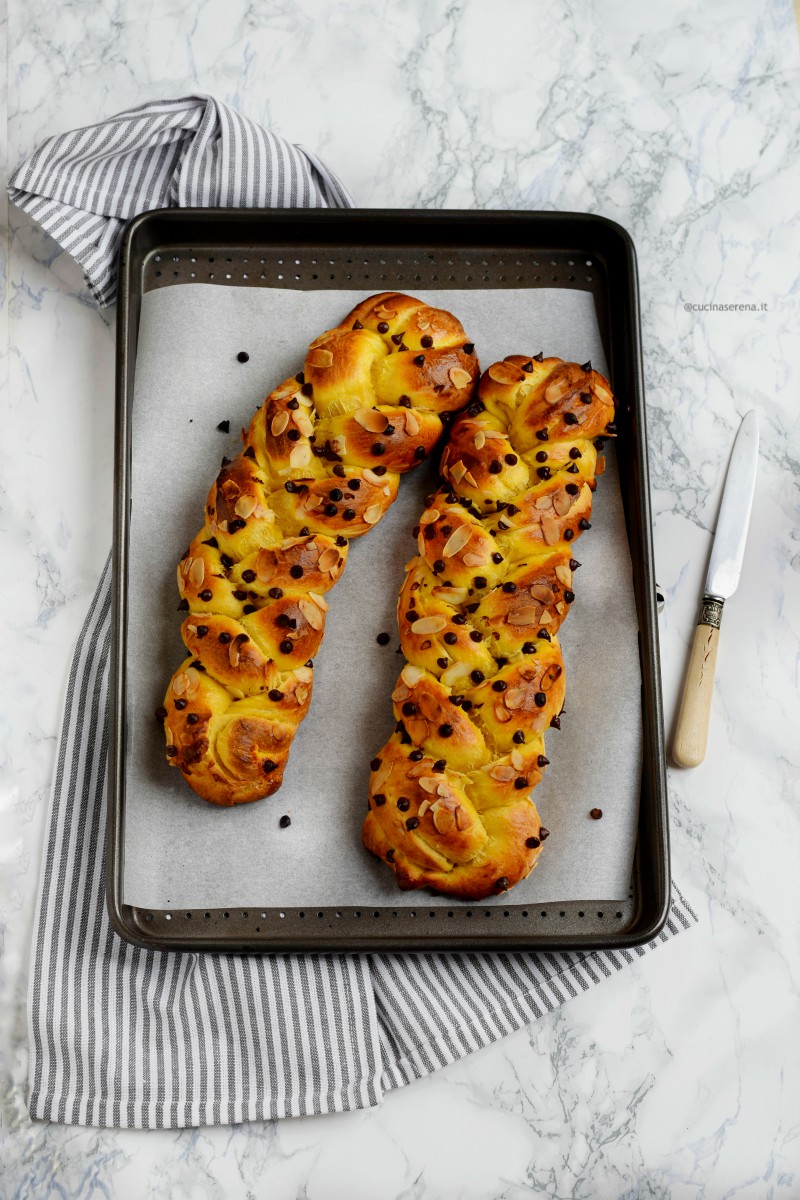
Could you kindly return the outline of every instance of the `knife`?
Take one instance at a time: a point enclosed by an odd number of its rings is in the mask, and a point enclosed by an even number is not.
[[[742,420],[735,440],[727,473],[699,616],[686,676],[672,749],[673,760],[679,767],[695,767],[703,761],[706,749],[719,635],[723,604],[735,592],[740,577],[755,486],[759,440],[757,412],[751,409]]]

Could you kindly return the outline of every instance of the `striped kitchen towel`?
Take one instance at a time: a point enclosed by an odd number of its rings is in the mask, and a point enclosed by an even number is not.
[[[245,956],[230,954],[175,954],[141,950],[116,937],[105,908],[104,845],[112,566],[109,559],[82,630],[71,667],[47,828],[31,961],[29,1002],[30,1112],[33,1117],[74,1124],[171,1128],[330,1112],[375,1105],[386,1090],[409,1083],[520,1028],[632,962],[697,920],[676,888],[666,929],[648,946],[631,951],[578,954],[486,953],[462,954]],[[346,190],[317,158],[265,132],[211,97],[190,97],[143,106],[93,127],[50,139],[14,174],[11,198],[43,224],[82,264],[93,293],[101,304],[114,298],[115,249],[125,219],[158,204],[352,205]]]

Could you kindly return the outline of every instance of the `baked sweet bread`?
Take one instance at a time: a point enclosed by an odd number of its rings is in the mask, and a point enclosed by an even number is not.
[[[363,827],[363,845],[391,866],[401,889],[430,886],[443,893],[476,901],[511,887],[533,870],[546,834],[530,796],[546,766],[544,730],[559,723],[565,692],[565,671],[557,633],[573,601],[574,543],[589,526],[595,478],[605,467],[597,449],[603,437],[615,435],[614,402],[607,380],[587,365],[537,357],[512,356],[489,367],[480,380],[477,400],[453,423],[440,465],[445,483],[428,501],[417,530],[419,556],[410,561],[398,604],[399,637],[406,662],[392,696],[397,724],[393,735],[371,764],[369,811]]]
[[[310,703],[313,677],[312,660],[322,642],[327,604],[324,597],[345,568],[349,539],[368,533],[395,500],[400,476],[426,458],[442,433],[443,419],[471,401],[479,373],[477,357],[457,317],[403,294],[383,293],[364,300],[336,328],[321,335],[309,347],[302,372],[273,390],[243,433],[244,449],[233,461],[224,460],[206,503],[205,524],[182,557],[177,572],[182,608],[188,611],[181,632],[189,654],[173,676],[157,716],[164,722],[168,758],[198,795],[209,802],[227,806],[267,797],[280,787],[293,736]]]

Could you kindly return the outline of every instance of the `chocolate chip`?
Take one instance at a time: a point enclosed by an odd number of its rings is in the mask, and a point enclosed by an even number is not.
[[[256,577],[256,572],[250,569],[248,569],[242,572],[242,578],[244,582],[250,583],[254,581]]]
[[[474,642],[478,643],[483,640],[483,636],[481,632],[477,630],[472,630],[469,635],[470,639]]]
[[[504,891],[508,890],[509,886],[509,882],[508,878],[504,876],[498,879],[495,884],[495,891]]]
[[[504,456],[505,462],[511,466],[516,465],[518,459],[516,455],[509,453]]]
[[[476,589],[484,589],[487,585],[487,581],[485,577],[479,575],[473,578],[473,584]]]
[[[534,642],[526,641],[522,647],[522,654],[530,654],[535,653],[536,647]]]
[[[217,424],[217,430],[226,434],[230,432],[230,421],[226,419]]]
[[[547,698],[545,692],[537,692],[534,696],[534,701],[537,707],[544,707],[546,703]]]
[[[565,486],[565,491],[569,494],[575,496],[579,494],[580,490],[579,485],[572,483],[567,483]]]
[[[309,381],[303,384],[301,391],[306,397],[311,397],[313,393],[313,386]]]
[[[550,725],[552,727],[560,730],[561,727],[560,716],[556,715],[551,718]]]
[[[503,560],[503,556],[500,552],[496,552],[492,554],[492,560],[495,564],[499,565]]]
[[[249,361],[249,354],[245,351],[240,351],[237,355],[237,360],[241,363],[245,363]]]
[[[598,820],[602,818],[603,814],[602,810],[599,808],[593,808],[590,812],[590,817],[595,820]]]
[[[283,592],[281,588],[277,587],[273,587],[269,589],[268,594],[271,598],[275,599],[279,599],[283,597]]]
[[[248,594],[246,590],[241,589],[237,589],[232,593],[237,600],[242,601],[246,600]]]
[[[545,480],[549,480],[551,477],[551,472],[550,468],[546,466],[538,467],[536,472],[540,479]]]
[[[269,774],[276,769],[278,765],[275,761],[270,759],[265,759],[262,765],[263,772]]]
[[[228,529],[229,533],[234,533],[245,527],[246,523],[244,519],[238,517],[228,522]]]
[[[514,582],[510,581],[503,584],[502,589],[505,593],[515,593],[517,589],[517,586]]]
[[[475,400],[467,409],[468,416],[476,417],[484,410],[485,406],[480,400]]]
[[[417,817],[413,816],[406,820],[406,825],[407,829],[412,830],[416,829],[419,824],[419,820]]]
[[[550,831],[542,826],[539,831],[539,837],[541,841],[546,840],[550,835]]]
[[[433,567],[432,567],[434,574],[438,574],[445,570],[445,562],[441,559],[434,560]]]
[[[576,460],[582,457],[581,451],[576,447],[572,447],[569,452],[570,459]]]
[[[564,539],[569,542],[569,541],[573,540],[574,536],[574,531],[568,528],[564,532]]]
[[[205,602],[209,602],[212,598],[213,594],[210,589],[205,589],[199,593],[199,599]]]
[[[373,800],[377,808],[386,804],[386,798],[385,794],[378,793],[373,796]]]
[[[431,348],[433,345],[433,338],[429,335],[424,335],[420,340],[422,347],[427,348]]]
[[[587,360],[587,362],[581,365],[581,369],[585,372],[591,372],[592,369],[590,360]]]
[[[577,465],[575,463],[571,463],[567,466],[566,471],[571,474],[575,474],[579,473]]]
[[[536,453],[535,457],[537,462],[543,463],[547,462],[548,455],[546,451],[542,450]]]
[[[345,547],[348,543],[348,539],[341,534],[336,536],[335,544],[340,547]]]
[[[445,670],[449,664],[449,660],[445,657],[446,658],[438,658],[436,661],[441,670]]]
[[[371,770],[375,771],[379,768],[381,764],[381,759],[378,757],[376,757],[371,760],[370,765]]]
[[[214,548],[218,548],[218,542],[215,536],[203,541],[202,544]]]
[[[187,704],[186,700],[181,698],[174,701],[176,710],[181,711],[186,708]]]
[[[434,761],[432,769],[435,773],[444,773],[446,766],[446,761],[442,759]]]
[[[351,508],[345,508],[342,514],[342,518],[347,521],[353,520],[356,516],[356,512]]]
[[[402,711],[405,716],[414,716],[417,712],[417,705],[411,701],[405,701],[402,706]]]
[[[492,689],[498,692],[504,692],[507,688],[507,683],[502,680],[495,680],[492,684]]]
[[[377,331],[383,334],[387,333],[389,329],[389,324],[385,321],[380,321],[377,326]]]
[[[551,636],[548,631],[544,629],[540,629],[537,634],[537,638],[538,637],[547,641],[547,642],[551,642]]]
[[[457,614],[453,616],[452,621],[453,625],[462,626],[466,624],[466,619],[462,614]]]
[[[514,788],[517,790],[521,790],[528,786],[527,780],[523,777],[518,777],[514,782]]]
[[[387,468],[380,465],[373,468],[373,473],[377,475],[382,477],[386,474]]]
[[[377,636],[376,640],[379,645],[384,646],[388,644],[390,640],[390,634],[386,632],[382,632]]]
[[[335,516],[338,510],[334,503],[329,503],[324,506],[324,514],[328,516]]]
[[[168,745],[166,748],[166,755],[170,758],[175,757],[178,753],[177,747],[173,745]]]
[[[413,750],[409,755],[410,761],[416,762],[421,761],[424,756],[423,751],[419,750]]]
[[[386,853],[385,861],[390,864],[394,863],[395,859],[395,852],[393,848],[389,848]]]
[[[287,815],[282,815],[279,821],[279,828],[288,828],[291,824],[291,818]]]
[[[448,723],[444,723],[439,726],[438,731],[439,735],[444,738],[448,738],[452,736],[453,730],[453,726]]]
[[[290,654],[293,652],[294,646],[290,640],[286,639],[280,643],[279,648],[282,654]]]
[[[525,738],[525,733],[521,730],[517,730],[514,734],[512,739],[514,743],[519,744],[524,744]]]
[[[397,801],[397,808],[401,811],[406,812],[410,807],[410,801],[406,798],[401,796]]]
[[[200,718],[198,714],[194,713],[187,714],[187,723],[191,725],[197,724]]]
[[[290,568],[289,574],[292,578],[297,579],[301,578],[304,573],[303,569],[300,565],[296,564]]]
[[[526,839],[526,847],[533,849],[540,847],[540,839],[534,836]]]
[[[489,465],[488,471],[492,474],[499,474],[502,470],[502,463],[498,460],[493,460]]]
[[[269,690],[268,697],[272,702],[277,703],[281,701],[284,697],[284,694],[278,689],[273,688]]]
[[[567,603],[571,604],[575,599],[575,595],[573,591],[569,589],[564,591],[564,599]]]
[[[563,419],[565,424],[570,426],[578,424],[578,420],[574,413],[570,412],[566,412]]]
[[[205,637],[208,633],[208,627],[205,625],[198,625],[196,631],[197,637],[201,639]]]
[[[414,358],[414,365],[420,367],[424,365],[425,361],[424,355],[420,354]]]
[[[221,461],[221,470],[225,468],[229,465],[231,460],[224,455]]]
[[[470,343],[466,343],[463,347],[464,352],[468,355],[472,355],[475,349],[474,344]]]
[[[371,453],[375,456],[380,456],[384,454],[385,450],[384,444],[380,443],[374,443],[371,448]]]
[[[254,604],[246,604],[243,608],[243,614],[248,615],[258,610]]]
[[[473,683],[477,685],[484,681],[485,677],[484,673],[481,671],[476,669],[470,673],[470,677]]]
[[[351,328],[354,330],[359,330],[364,328],[363,324],[358,320],[356,320]]]
[[[301,436],[300,431],[296,429],[289,429],[286,433],[287,438],[291,441],[295,442],[299,440]]]
[[[549,440],[549,434],[547,428],[536,431],[536,435],[537,439],[541,441],[545,441]]]
[[[527,373],[531,373],[533,369],[533,365],[532,361],[522,364],[521,369]]]
[[[157,720],[162,722],[166,719],[167,715],[167,710],[164,706],[159,706],[155,711],[155,716]]]

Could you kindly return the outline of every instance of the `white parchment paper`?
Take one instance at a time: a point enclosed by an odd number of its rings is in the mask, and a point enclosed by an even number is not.
[[[453,904],[449,898],[400,892],[390,871],[361,848],[360,831],[367,805],[369,762],[393,729],[390,695],[400,666],[395,610],[405,562],[416,552],[411,532],[434,478],[435,461],[403,478],[397,503],[375,529],[353,543],[345,574],[329,596],[326,637],[316,660],[312,709],[296,735],[283,787],[270,799],[227,810],[200,801],[165,759],[163,731],[152,716],[183,654],[174,567],[202,523],[204,501],[223,454],[232,457],[241,449],[239,432],[271,389],[301,368],[305,346],[320,332],[337,324],[365,293],[225,287],[197,284],[162,288],[143,297],[134,391],[126,707],[127,745],[123,894],[125,903],[153,908]],[[534,872],[512,892],[483,903],[619,900],[628,896],[638,816],[641,761],[640,673],[631,567],[612,445],[595,496],[591,530],[575,543],[577,598],[560,633],[568,678],[562,731],[548,731],[547,752],[552,764],[533,798],[551,834]],[[591,295],[576,290],[423,290],[418,296],[458,314],[485,367],[508,354],[539,352],[606,367]],[[393,635],[385,648],[375,642],[382,630]],[[222,419],[230,420],[229,436],[215,429]],[[599,822],[588,817],[595,805],[605,813]],[[278,828],[283,813],[292,817],[288,829]]]

